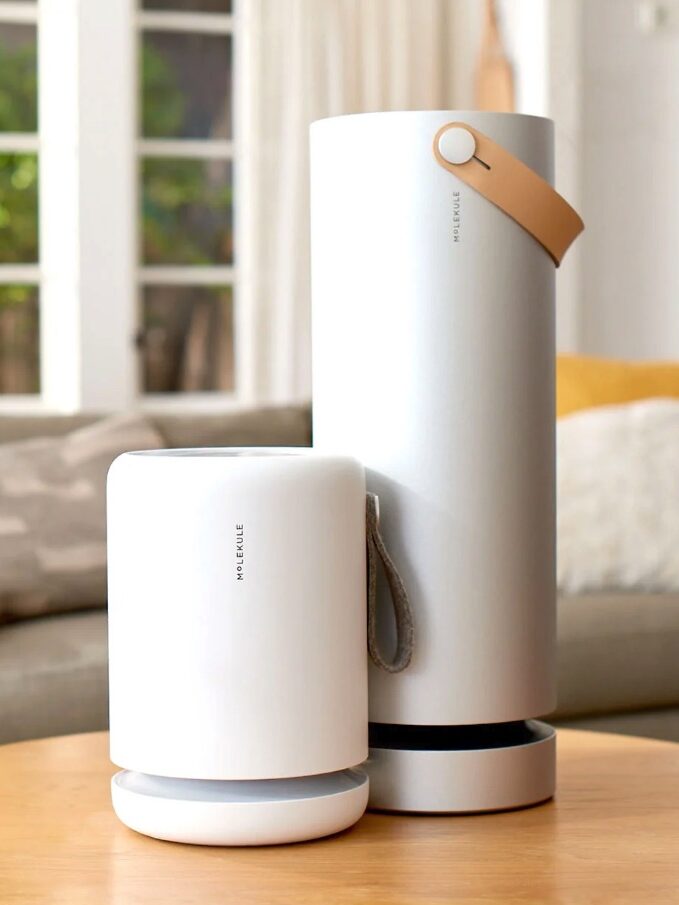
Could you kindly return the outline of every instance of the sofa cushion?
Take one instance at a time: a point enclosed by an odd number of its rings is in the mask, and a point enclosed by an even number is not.
[[[87,414],[60,415],[24,414],[1,414],[0,419],[0,443],[11,443],[39,437],[51,437],[62,436],[70,432],[94,423],[103,416]]]
[[[107,661],[106,612],[99,610],[36,618],[0,627],[0,743],[18,740],[107,728],[108,719],[107,706]]]
[[[307,446],[311,445],[310,411],[306,406],[291,407],[273,407],[250,409],[222,414],[212,414],[152,415],[150,419],[163,436],[168,447],[173,448],[200,446],[216,447],[225,446]]]
[[[220,413],[186,413],[172,414],[148,413],[148,419],[163,436],[164,445],[174,448],[198,446],[309,446],[311,442],[311,424],[310,411],[307,406],[263,407]],[[99,420],[102,415],[79,414],[75,415],[0,415],[0,444],[39,436],[59,436]]]
[[[125,451],[157,447],[163,444],[162,436],[138,414],[105,419],[61,437],[43,437],[3,445],[0,449],[0,621],[105,604],[106,598],[106,548],[105,495],[106,473],[113,459]]]
[[[558,585],[563,594],[573,594],[612,589],[650,593],[679,592],[679,507],[677,503],[677,465],[679,461],[679,400],[655,399],[581,412],[560,420],[557,429],[557,489]]]
[[[666,707],[679,704],[679,594],[600,593],[559,598],[558,606],[558,681],[559,697],[556,717],[565,717]]]
[[[557,397],[557,416],[562,417],[574,412],[600,406],[617,405],[638,400],[661,397],[670,398],[679,398],[679,364],[675,362],[632,361],[605,359],[585,356],[561,355],[557,357],[556,377]]]

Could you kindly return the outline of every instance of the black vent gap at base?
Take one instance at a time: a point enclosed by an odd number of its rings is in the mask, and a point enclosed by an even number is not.
[[[369,723],[369,744],[371,748],[382,748],[408,750],[425,750],[444,751],[486,749],[510,747],[534,743],[546,737],[547,728],[532,721],[513,721],[504,723],[459,725],[410,725],[379,723]]]

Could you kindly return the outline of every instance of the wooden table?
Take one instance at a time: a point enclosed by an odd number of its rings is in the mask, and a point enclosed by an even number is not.
[[[468,817],[399,817],[369,813],[353,830],[325,840],[271,848],[225,849],[184,846],[145,838],[119,824],[109,805],[109,765],[106,734],[91,734],[0,746],[0,905],[81,905],[100,905],[248,903],[324,903],[371,903],[375,905],[464,902],[616,903],[679,902],[679,745],[611,735],[562,731],[559,735],[559,792],[555,802],[525,811]]]

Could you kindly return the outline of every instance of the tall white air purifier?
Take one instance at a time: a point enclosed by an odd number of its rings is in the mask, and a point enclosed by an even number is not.
[[[555,783],[555,732],[535,719],[555,706],[555,579],[554,446],[555,266],[583,224],[552,188],[553,127],[549,119],[482,112],[438,111],[354,115],[315,122],[311,129],[314,444],[318,449],[349,453],[366,464],[369,488],[380,496],[383,535],[408,589],[414,617],[415,643],[411,666],[397,675],[370,667],[370,806],[392,811],[471,812],[525,806],[551,797]],[[395,644],[386,600],[378,600],[382,647]]]
[[[308,450],[189,449],[126,453],[113,463],[108,481],[109,617],[111,760],[123,768],[112,780],[113,805],[122,822],[140,832],[166,840],[217,845],[243,845],[291,842],[336,832],[354,823],[364,812],[368,796],[368,780],[360,767],[368,752],[366,625],[365,483],[363,468],[351,458],[318,454]]]

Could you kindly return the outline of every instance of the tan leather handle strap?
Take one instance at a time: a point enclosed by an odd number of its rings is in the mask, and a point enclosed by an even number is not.
[[[558,266],[570,245],[584,228],[583,222],[574,209],[543,178],[504,148],[476,129],[464,122],[452,122],[441,127],[434,138],[433,153],[438,163],[477,191],[513,219],[542,245]]]

